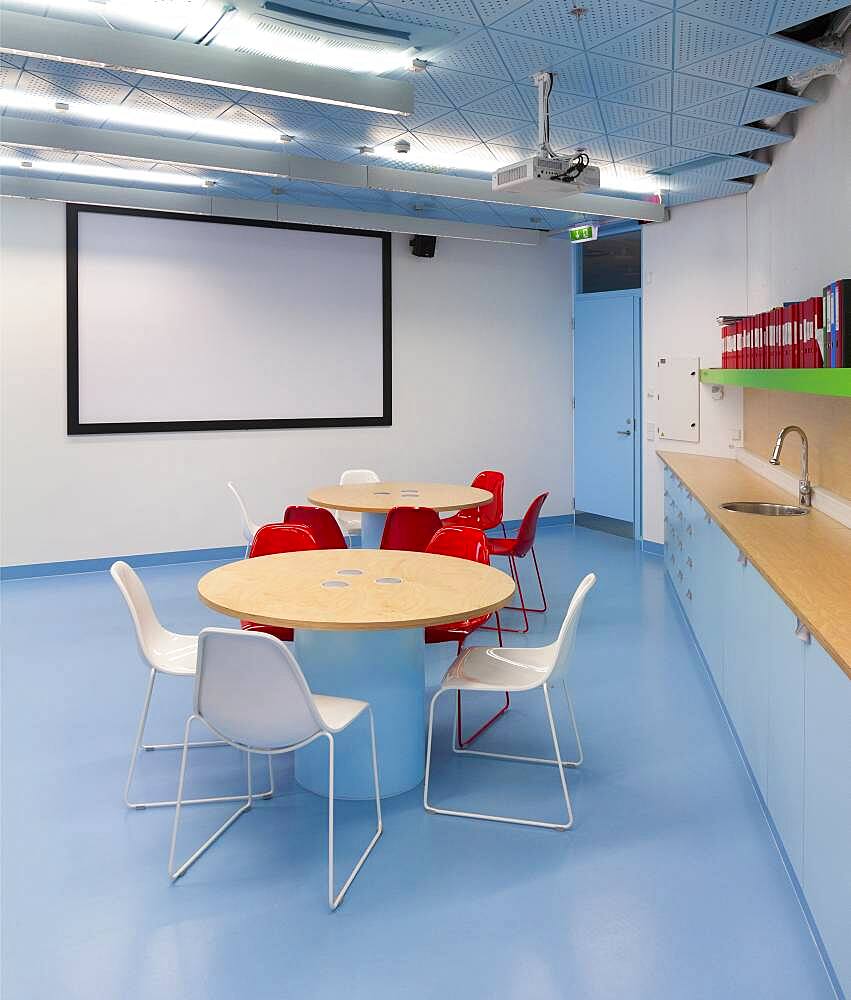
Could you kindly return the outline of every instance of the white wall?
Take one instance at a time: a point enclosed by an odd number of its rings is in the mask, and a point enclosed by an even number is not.
[[[794,141],[774,148],[771,169],[758,178],[748,194],[673,209],[670,222],[643,227],[643,358],[646,420],[654,421],[653,390],[657,357],[666,354],[699,355],[704,367],[720,365],[720,332],[714,317],[721,313],[753,313],[784,301],[815,295],[832,279],[851,276],[851,59],[847,56],[839,77],[816,80],[805,93],[820,102],[785,120],[779,130],[795,130]],[[741,391],[727,388],[723,402],[712,401],[709,387],[701,386],[701,439],[698,445],[644,440],[644,538],[663,541],[662,466],[655,453],[657,448],[733,457],[733,435],[741,429]]]
[[[531,247],[441,238],[434,260],[412,258],[404,235],[393,237],[394,426],[390,427],[67,437],[65,430],[65,297],[64,204],[0,198],[0,254],[2,357],[2,564],[9,565],[239,544],[237,513],[223,485],[231,478],[242,488],[252,514],[261,521],[278,519],[285,504],[303,502],[309,487],[336,481],[344,467],[373,467],[386,478],[468,482],[480,469],[497,468],[506,472],[506,517],[518,517],[536,491],[551,490],[545,516],[571,512],[570,248],[558,240]]]

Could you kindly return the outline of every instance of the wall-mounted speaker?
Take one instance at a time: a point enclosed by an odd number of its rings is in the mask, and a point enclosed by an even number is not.
[[[433,258],[435,255],[437,237],[425,235],[414,235],[410,241],[413,255],[418,257]]]

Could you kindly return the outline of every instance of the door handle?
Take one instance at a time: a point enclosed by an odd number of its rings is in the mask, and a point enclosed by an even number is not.
[[[616,432],[618,435],[625,436],[630,436],[632,431],[628,430],[619,430]]]

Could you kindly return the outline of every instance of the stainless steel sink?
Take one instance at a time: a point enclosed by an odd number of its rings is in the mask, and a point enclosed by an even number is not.
[[[792,516],[805,515],[809,512],[806,507],[800,506],[761,502],[742,501],[724,503],[720,505],[723,509],[743,513],[770,516]]]

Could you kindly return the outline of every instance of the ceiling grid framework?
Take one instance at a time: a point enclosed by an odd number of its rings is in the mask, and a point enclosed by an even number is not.
[[[582,0],[583,15],[575,17],[567,0],[393,0],[389,3],[312,0],[312,8],[356,20],[359,15],[441,31],[442,43],[419,54],[429,63],[425,72],[396,71],[388,76],[410,80],[415,89],[415,111],[409,118],[69,63],[4,55],[0,61],[0,85],[6,90],[69,101],[114,105],[272,128],[293,137],[287,151],[339,162],[408,165],[380,152],[370,159],[358,150],[407,139],[413,148],[459,159],[443,171],[469,177],[465,156],[499,165],[533,152],[537,144],[536,97],[531,76],[542,69],[556,74],[551,101],[553,144],[560,153],[582,149],[616,178],[654,172],[670,206],[746,191],[741,179],[759,176],[767,166],[742,154],[790,141],[788,134],[757,125],[763,119],[805,109],[814,102],[770,88],[772,82],[836,59],[835,55],[775,34],[845,6],[832,0],[670,0]],[[447,212],[445,218],[496,218],[496,225],[561,226],[575,213],[537,212],[515,206],[412,196],[295,182],[221,175],[216,181],[245,197],[307,199],[397,213]],[[78,119],[63,113],[41,114],[1,105],[2,115],[67,123]],[[106,116],[85,124],[107,129],[113,127]],[[50,151],[31,150],[28,155],[46,157]]]

